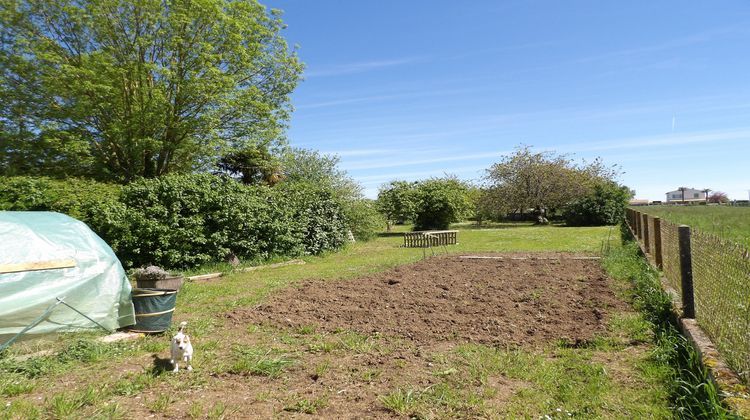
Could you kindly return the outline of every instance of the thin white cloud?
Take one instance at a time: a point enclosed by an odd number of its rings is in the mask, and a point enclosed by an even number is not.
[[[475,160],[498,157],[508,153],[507,149],[506,151],[495,151],[482,153],[464,154],[426,158],[408,159],[403,159],[399,160],[389,159],[370,160],[353,163],[342,163],[342,168],[348,171],[357,170],[376,169],[408,166],[447,162]],[[409,153],[409,151],[404,151],[404,154]]]
[[[334,76],[358,73],[410,64],[426,59],[421,56],[414,56],[395,59],[378,60],[340,64],[317,70],[313,69],[305,73],[305,77],[309,78],[318,77]]]
[[[422,118],[394,116],[386,119],[382,116],[376,119],[372,116],[340,119],[338,125],[325,128],[316,133],[309,133],[310,139],[318,144],[325,143],[327,139],[350,136],[356,137],[361,141],[375,141],[381,144],[400,144],[422,140],[432,141],[436,139],[490,132],[499,137],[516,133],[531,122],[542,121],[548,125],[560,122],[602,120],[631,120],[636,116],[642,115],[646,116],[663,115],[667,128],[673,115],[683,116],[693,114],[705,119],[708,114],[722,112],[735,112],[750,109],[750,101],[737,98],[746,92],[739,92],[733,95],[718,95],[677,98],[651,102],[618,104],[617,106],[577,107],[565,107],[545,109],[535,111],[486,114],[455,122],[448,120],[427,124]]]
[[[484,49],[473,50],[450,56],[438,57],[416,56],[391,59],[376,60],[341,64],[319,69],[313,69],[305,73],[305,77],[309,78],[342,75],[365,72],[380,69],[410,64],[418,62],[462,59],[471,56],[522,50],[551,46],[558,43],[545,41],[502,46]]]
[[[389,154],[398,153],[398,150],[390,149],[351,149],[349,150],[338,150],[322,151],[321,154],[330,155],[336,155],[340,157],[352,157],[369,156]]]
[[[474,172],[478,175],[487,167],[482,165],[476,166],[477,165],[454,168],[416,171],[398,172],[378,175],[360,176],[356,177],[356,179],[365,185],[377,185],[394,180],[407,180],[420,179],[432,176],[441,176],[446,173],[451,174],[462,174]]]
[[[387,101],[397,99],[405,99],[425,97],[444,96],[458,94],[475,92],[481,90],[477,88],[469,89],[446,89],[438,90],[432,89],[421,91],[415,91],[403,93],[386,94],[378,95],[366,95],[357,97],[353,97],[334,99],[323,101],[301,104],[294,107],[298,110],[312,109],[354,104],[359,103],[363,103]]]
[[[593,62],[619,58],[625,58],[650,53],[659,52],[682,47],[708,42],[718,37],[733,34],[747,33],[746,23],[742,23],[709,30],[655,44],[623,49],[577,59],[572,62],[585,63],[589,63]]]
[[[366,102],[386,100],[399,98],[399,95],[373,95],[371,96],[353,97],[349,98],[324,101],[309,103],[295,106],[295,110],[311,109],[344,105]]]
[[[597,142],[589,142],[567,145],[561,148],[561,150],[572,152],[592,152],[623,149],[632,149],[637,148],[642,149],[646,152],[650,148],[669,146],[685,145],[699,143],[715,143],[742,140],[750,140],[750,128],[738,128],[736,129],[707,131],[686,133],[677,133],[654,136],[645,136],[624,138]]]
[[[560,44],[556,41],[546,41],[542,42],[535,42],[501,46],[497,47],[473,50],[450,56],[444,58],[447,60],[462,59],[473,56],[477,56],[507,52],[517,51],[547,47]]]

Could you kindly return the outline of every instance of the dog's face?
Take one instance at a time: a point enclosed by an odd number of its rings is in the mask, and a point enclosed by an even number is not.
[[[190,344],[190,337],[183,333],[177,333],[173,338],[173,346],[181,350],[183,350],[187,349]]]

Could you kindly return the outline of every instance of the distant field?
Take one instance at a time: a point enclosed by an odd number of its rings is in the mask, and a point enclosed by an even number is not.
[[[703,232],[717,235],[725,239],[739,242],[750,247],[750,207],[708,206],[649,206],[635,208],[650,215],[658,216],[674,223],[685,224]]]

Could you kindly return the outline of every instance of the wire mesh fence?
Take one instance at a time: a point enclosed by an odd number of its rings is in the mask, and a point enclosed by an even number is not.
[[[696,319],[699,324],[709,335],[719,351],[723,355],[727,362],[746,382],[750,382],[750,257],[747,250],[737,244],[722,240],[715,236],[693,231],[691,237],[692,259],[696,313]]]
[[[745,383],[750,383],[750,251],[741,245],[692,229],[690,233],[689,260],[691,268],[696,321],[710,337],[730,367],[735,370]],[[652,261],[661,261],[663,274],[668,284],[682,296],[686,296],[682,289],[683,275],[681,267],[679,232],[679,225],[660,219],[657,223],[652,215],[644,217],[644,213],[629,208],[627,216],[628,223]]]
[[[681,269],[680,265],[678,231],[679,226],[667,221],[661,220],[661,230],[660,228],[662,248],[661,250],[662,256],[663,272],[668,284],[674,289],[680,293],[682,292],[681,281]]]

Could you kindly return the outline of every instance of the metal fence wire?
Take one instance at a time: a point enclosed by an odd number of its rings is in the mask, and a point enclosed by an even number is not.
[[[679,252],[679,235],[678,230],[679,226],[664,220],[660,220],[661,224],[662,262],[663,266],[662,270],[668,284],[680,294],[682,293],[681,280],[681,272]]]
[[[696,316],[697,323],[705,330],[729,365],[739,374],[746,383],[750,383],[750,255],[744,247],[709,234],[693,231],[691,235],[692,262]]]
[[[722,239],[717,236],[690,229],[690,259],[692,267],[693,293],[695,304],[695,318],[699,325],[709,336],[727,363],[742,379],[746,384],[750,384],[750,251],[742,245]],[[660,219],[660,230],[656,232],[655,218],[647,215],[645,223],[641,212],[629,209],[627,216],[628,223],[653,263],[659,253],[662,261],[662,272],[668,284],[682,296],[682,276],[680,260],[679,225]],[[656,235],[660,236],[661,249],[657,248]]]

